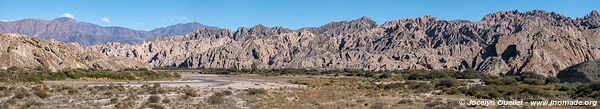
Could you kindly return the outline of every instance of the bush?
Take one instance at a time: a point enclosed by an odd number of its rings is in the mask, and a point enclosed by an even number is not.
[[[576,92],[575,92],[577,97],[588,98],[592,98],[598,100],[600,100],[600,80],[596,80],[594,81],[593,81],[588,84],[582,85],[578,87]]]
[[[75,88],[68,88],[68,94],[75,94],[79,93],[79,90]]]
[[[233,92],[228,90],[224,90],[226,91],[223,91],[220,93],[227,96],[233,94]]]
[[[51,96],[45,91],[40,91],[42,90],[34,92],[34,94],[43,99]]]
[[[514,77],[503,77],[501,80],[503,84],[507,85],[511,85],[518,82]]]
[[[409,99],[403,99],[399,101],[398,104],[413,104],[414,101]]]
[[[25,92],[14,92],[14,94],[13,98],[21,99],[25,97],[29,96],[29,94]]]
[[[407,82],[407,84],[410,89],[414,89],[415,91],[419,93],[420,92],[428,92],[433,90],[434,88],[435,87],[431,84],[426,82]]]
[[[556,77],[547,77],[545,81],[546,83],[547,84],[558,83],[561,81]]]
[[[377,86],[380,88],[386,90],[401,89],[403,89],[404,88],[404,84],[402,83],[391,83],[387,84],[381,84]]]
[[[192,89],[186,89],[184,92],[184,93],[186,96],[197,97],[198,95],[196,91]]]
[[[435,87],[438,89],[451,88],[459,86],[461,84],[455,79],[440,79],[442,80],[437,80],[435,83]]]
[[[451,94],[449,95],[456,94],[461,94],[462,92],[458,89],[460,88],[446,88],[441,90],[446,94]]]
[[[482,74],[476,70],[475,70],[471,68],[464,70],[461,72],[457,72],[457,75],[456,73],[455,78],[460,79],[473,79],[482,78]]]
[[[504,84],[500,79],[490,78],[486,78],[488,79],[484,79],[484,84],[487,85],[504,85]]]
[[[523,83],[534,85],[541,85],[546,83],[546,77],[543,76],[535,73],[536,72],[525,71],[527,72],[522,72],[519,76],[520,81]]]
[[[171,103],[171,100],[167,98],[164,98],[162,101],[162,103]]]
[[[207,101],[208,102],[212,104],[220,104],[224,102],[225,100],[224,96],[220,94],[214,94],[210,96],[209,97]]]
[[[502,95],[498,92],[496,91],[490,91],[489,93],[488,91],[488,96],[492,98],[500,98],[501,96]]]
[[[110,104],[114,104],[119,102],[119,99],[115,97],[110,99]]]
[[[151,103],[159,103],[161,99],[162,98],[156,95],[153,95],[149,97],[148,101]]]
[[[149,104],[148,107],[154,109],[168,109],[164,106],[159,104],[151,103],[153,104]]]
[[[541,79],[533,78],[525,78],[521,81],[524,83],[534,85],[542,85],[546,83],[545,80]]]
[[[267,90],[260,88],[262,89],[249,88],[251,89],[246,89],[246,90],[249,96],[250,95],[260,95],[268,93],[267,92]]]

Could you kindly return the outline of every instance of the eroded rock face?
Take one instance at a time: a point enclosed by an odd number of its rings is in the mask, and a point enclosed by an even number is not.
[[[144,68],[148,67],[147,65],[138,61],[131,59],[112,57],[107,56],[99,52],[83,48],[76,44],[66,44],[53,40],[48,41],[31,38],[21,35],[9,33],[0,33],[0,69],[6,69],[13,66],[28,68],[47,68],[53,71],[68,68],[82,68],[86,69],[90,68],[101,69],[112,69],[135,68]]]
[[[559,72],[557,76],[562,82],[580,82],[585,83],[590,82],[594,80],[599,80],[600,78],[600,60],[596,60],[592,61],[588,61],[577,64],[569,67]]]
[[[98,45],[90,48],[112,56],[122,56],[144,61],[155,67],[161,67],[174,66],[196,68],[333,68],[350,68],[370,70],[423,69],[453,69],[460,70],[468,68],[473,68],[488,74],[497,75],[507,73],[516,73],[524,71],[533,71],[545,75],[555,75],[561,70],[571,65],[584,61],[597,59],[600,53],[598,48],[600,33],[596,23],[600,20],[596,11],[583,18],[573,19],[556,14],[542,11],[529,11],[524,13],[516,11],[505,11],[487,15],[479,22],[439,20],[430,16],[402,19],[395,21],[390,21],[380,25],[365,17],[351,21],[333,22],[317,28],[305,28],[297,30],[293,30],[277,27],[270,28],[259,25],[249,28],[241,28],[234,32],[222,29],[200,29],[184,36],[158,39],[134,45],[117,43]]]

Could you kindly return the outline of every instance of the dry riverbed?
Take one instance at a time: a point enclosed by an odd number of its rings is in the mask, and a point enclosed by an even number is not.
[[[106,86],[110,85],[129,86],[139,87],[144,85],[151,84],[159,84],[163,87],[182,87],[205,88],[216,88],[239,89],[260,88],[264,89],[285,88],[297,88],[304,87],[304,85],[292,84],[285,81],[277,80],[261,80],[243,78],[242,76],[229,75],[207,74],[191,73],[180,73],[181,78],[176,80],[147,81],[124,81],[120,82],[100,81],[46,81],[45,83],[49,84],[58,85],[64,85],[87,86]]]

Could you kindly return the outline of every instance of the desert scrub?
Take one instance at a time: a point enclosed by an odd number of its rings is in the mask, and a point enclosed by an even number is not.
[[[153,95],[148,98],[148,102],[153,103],[159,103],[161,99],[161,97],[157,95]]]
[[[171,103],[171,99],[170,99],[166,97],[164,99],[163,97],[162,103]]]
[[[244,90],[248,92],[246,93],[249,95],[260,95],[268,93],[267,92],[267,90],[261,88],[259,89],[252,88]]]
[[[43,90],[38,90],[40,91],[35,91],[34,94],[43,99],[50,97],[50,94],[47,92]]]
[[[183,92],[185,96],[197,97],[198,95],[197,91],[192,89],[184,89],[184,92]]]
[[[146,107],[153,109],[168,109],[166,107],[160,104],[153,103],[151,104],[150,104]]]
[[[20,99],[22,99],[30,95],[28,94],[30,93],[24,92],[18,91],[20,92],[14,92],[14,94],[13,98]]]
[[[217,93],[214,94],[208,97],[207,102],[213,104],[222,104],[225,100],[224,95],[225,97],[225,95]]]
[[[131,94],[129,94],[128,97],[117,104],[114,106],[117,108],[135,108],[136,104],[136,100],[138,99],[138,96]]]
[[[177,73],[157,72],[145,69],[128,69],[115,71],[109,70],[85,69],[66,69],[54,72],[43,68],[33,69],[12,68],[7,70],[0,69],[0,82],[6,82],[10,83],[15,82],[38,82],[52,80],[82,79],[91,78],[100,79],[100,78],[116,80],[157,80],[164,79],[177,78],[181,76]]]

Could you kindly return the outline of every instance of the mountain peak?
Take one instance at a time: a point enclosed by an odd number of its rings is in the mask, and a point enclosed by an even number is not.
[[[374,21],[372,19],[366,16],[363,16],[359,18],[353,21]]]
[[[266,29],[267,29],[269,28],[261,24],[258,24],[250,28],[251,31],[260,31]]]
[[[366,16],[362,16],[364,17],[361,17],[357,19],[350,21],[353,22],[357,23],[372,24],[376,24],[376,22],[370,18]]]
[[[258,24],[252,27],[253,28],[267,28],[267,27],[261,24]]]
[[[593,17],[600,16],[600,15],[597,10],[592,10],[587,16],[586,14],[586,18],[589,17]]]
[[[61,18],[57,18],[51,21],[67,22],[76,22],[76,20],[68,17],[59,17]]]

